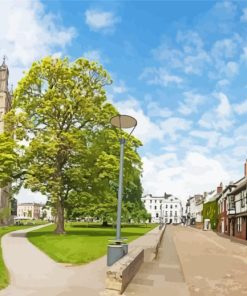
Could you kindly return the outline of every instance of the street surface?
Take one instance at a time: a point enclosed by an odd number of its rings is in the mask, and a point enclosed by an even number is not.
[[[229,239],[221,237],[210,231],[205,231],[199,230],[189,227],[177,227],[173,226],[172,231],[174,240],[184,273],[186,282],[190,290],[191,296],[199,295],[200,296],[247,296],[247,246],[237,243],[231,242]]]
[[[242,296],[247,295],[247,246],[232,242],[228,239],[220,237],[216,234],[210,231],[206,232],[189,227],[175,226],[168,226],[156,261],[143,264],[140,270],[124,293],[127,296],[162,296],[166,295],[171,296]]]

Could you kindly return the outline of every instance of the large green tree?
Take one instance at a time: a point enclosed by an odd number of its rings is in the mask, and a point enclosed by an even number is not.
[[[47,57],[40,61],[35,62],[19,83],[14,95],[13,106],[12,110],[8,113],[6,121],[9,128],[13,130],[15,138],[19,144],[20,169],[19,176],[23,176],[20,183],[33,191],[38,191],[47,196],[50,204],[55,209],[57,216],[57,222],[56,233],[64,233],[64,210],[70,207],[74,207],[83,204],[84,208],[92,212],[93,207],[100,204],[102,208],[109,206],[109,202],[114,208],[116,201],[116,193],[114,189],[118,168],[118,162],[116,134],[111,130],[108,134],[109,143],[104,142],[109,127],[109,119],[117,113],[116,109],[107,102],[104,86],[112,82],[105,70],[96,63],[81,59],[71,63],[66,59],[58,59]],[[127,153],[135,162],[136,167],[140,171],[138,155],[134,148],[141,144],[132,137]],[[114,152],[108,150],[115,145]]]

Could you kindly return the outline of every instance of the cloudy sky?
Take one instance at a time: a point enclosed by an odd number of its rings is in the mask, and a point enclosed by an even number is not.
[[[67,56],[72,60],[82,56],[99,62],[108,70],[114,81],[113,85],[107,89],[109,100],[115,104],[121,113],[131,115],[137,118],[139,124],[134,134],[142,140],[143,146],[139,151],[144,162],[143,183],[144,193],[161,194],[167,191],[185,199],[190,194],[201,193],[215,188],[222,181],[225,185],[231,180],[235,181],[243,176],[243,165],[247,156],[247,125],[246,121],[247,107],[247,2],[214,1],[84,1],[0,0],[0,56],[7,55],[10,72],[10,81],[15,85],[25,69],[29,67],[33,61],[48,55]],[[35,200],[34,195],[22,191],[19,200]]]

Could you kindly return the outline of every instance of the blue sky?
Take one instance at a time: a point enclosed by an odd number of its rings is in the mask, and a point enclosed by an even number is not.
[[[247,156],[247,125],[246,121],[247,107],[247,1],[100,1],[33,1],[29,0],[9,1],[1,0],[0,23],[0,55],[7,54],[10,71],[10,80],[15,84],[21,76],[22,71],[28,68],[33,61],[47,55],[67,56],[72,60],[82,56],[98,61],[108,70],[114,82],[107,90],[109,100],[118,107],[119,111],[137,117],[138,125],[135,133],[143,142],[144,146],[139,150],[144,162],[143,185],[145,193],[162,194],[166,191],[184,198],[190,194],[201,193],[215,188],[222,180],[225,185],[231,180],[235,181],[243,176],[243,165]],[[30,193],[22,192],[19,200],[35,199]]]

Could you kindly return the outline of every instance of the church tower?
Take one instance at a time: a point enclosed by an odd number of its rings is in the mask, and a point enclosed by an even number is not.
[[[2,65],[0,67],[0,133],[4,132],[4,123],[3,118],[5,113],[9,111],[11,106],[11,95],[8,89],[8,85],[9,71],[7,66],[5,62],[5,57],[4,57]],[[7,224],[9,220],[10,216],[10,204],[9,197],[10,185],[3,188],[0,188],[0,225],[3,224]]]

